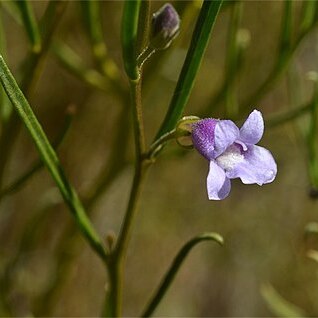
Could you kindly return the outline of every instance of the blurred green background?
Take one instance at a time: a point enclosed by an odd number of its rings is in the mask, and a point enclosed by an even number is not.
[[[212,243],[203,243],[192,251],[156,312],[156,316],[269,316],[274,314],[260,293],[269,283],[288,301],[301,308],[310,316],[318,316],[318,264],[306,256],[307,250],[318,248],[318,238],[305,239],[304,230],[308,222],[317,221],[317,202],[309,197],[310,184],[307,170],[307,149],[304,136],[308,128],[308,117],[304,117],[266,130],[261,143],[273,153],[278,165],[278,174],[274,183],[263,186],[245,185],[235,179],[229,198],[223,201],[208,201],[206,191],[207,162],[195,151],[181,149],[175,142],[170,142],[150,171],[142,196],[127,260],[124,294],[124,316],[135,316],[139,314],[182,244],[195,235],[209,231],[219,232],[225,239],[224,248]],[[10,307],[14,316],[34,315],[57,316],[98,316],[102,307],[107,278],[101,262],[76,231],[65,237],[65,231],[74,223],[48,173],[45,168],[32,177],[22,189],[3,198],[0,203],[0,282],[5,285],[0,295]],[[122,105],[122,101],[112,90],[102,91],[89,86],[72,74],[59,63],[54,52],[49,51],[31,103],[50,140],[54,140],[62,128],[66,111],[71,104],[77,108],[71,128],[58,152],[67,174],[83,197],[90,191],[114,148],[113,139],[118,130],[126,130],[128,140],[115,144],[125,162],[102,196],[97,200],[91,210],[92,219],[100,234],[117,233],[125,210],[132,178],[133,158],[133,139],[130,120],[123,120],[122,109],[129,114],[130,104]],[[241,103],[254,93],[270,72],[277,58],[280,40],[280,32],[285,3],[280,1],[243,1],[240,27],[245,29],[250,40],[244,56],[242,68],[236,80],[237,102]],[[145,68],[143,99],[147,143],[151,142],[164,116],[170,100],[185,56],[201,3],[195,1],[173,2],[181,15],[182,22],[179,36],[168,50],[155,53]],[[284,73],[268,92],[249,109],[257,108],[262,111],[265,118],[307,103],[313,94],[313,83],[307,79],[307,72],[318,69],[318,29],[314,28],[303,39]],[[223,84],[229,25],[234,4],[226,3],[218,16],[212,37],[184,115],[198,115],[208,108],[209,116],[222,118],[226,115],[224,99],[216,106],[211,102]],[[90,44],[82,17],[80,2],[70,1],[67,6],[54,37],[64,41],[81,57],[87,67],[95,67]],[[24,28],[14,21],[5,2],[1,7],[2,28],[6,39],[7,61],[17,78],[29,49],[28,40]],[[119,65],[122,85],[127,86],[121,58],[120,25],[123,3],[119,1],[101,1],[101,12],[108,55]],[[37,153],[30,138],[23,126],[4,175],[4,186],[28,169],[37,158]],[[300,22],[303,1],[293,2],[294,34]],[[37,19],[41,18],[47,5],[47,1],[31,1]],[[152,11],[157,10],[165,2],[152,0]],[[243,119],[248,112],[247,108],[240,111],[236,119]]]

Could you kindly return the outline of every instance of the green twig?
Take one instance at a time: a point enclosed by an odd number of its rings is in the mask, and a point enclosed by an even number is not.
[[[178,253],[170,267],[166,273],[158,289],[152,298],[141,316],[143,317],[147,317],[151,316],[167,291],[172,282],[174,278],[184,261],[186,257],[192,249],[195,246],[199,243],[203,241],[213,241],[223,246],[223,238],[217,233],[207,233],[199,236],[195,237],[186,243]]]
[[[121,37],[123,50],[122,49],[125,70],[128,76],[132,80],[137,80],[139,77],[139,73],[136,59],[138,54],[137,49],[137,45],[138,23],[140,7],[141,0],[134,0],[132,1],[125,1],[123,14],[122,21]]]
[[[104,76],[97,71],[93,69],[87,68],[82,60],[70,47],[65,44],[61,42],[56,41],[53,46],[53,51],[59,63],[64,67],[71,73],[80,79],[85,83],[92,87],[97,88],[101,90],[106,92],[110,91],[110,87],[109,82]]]
[[[106,299],[104,311],[104,315],[108,315],[117,317],[121,315],[122,288],[123,278],[123,268],[129,240],[131,235],[133,223],[137,210],[137,206],[139,199],[143,182],[148,165],[143,156],[145,153],[145,144],[141,102],[141,80],[131,80],[131,94],[135,139],[136,157],[134,177],[129,200],[123,223],[122,225],[114,251],[110,254],[108,270],[109,270],[110,284],[110,292]]]
[[[31,99],[35,89],[35,85],[40,75],[47,52],[51,42],[51,39],[67,3],[66,1],[51,1],[48,6],[44,16],[48,18],[41,21],[41,30],[43,30],[42,45],[40,52],[31,52],[29,56],[26,59],[24,64],[26,68],[21,84],[22,90],[28,99]],[[3,175],[8,162],[21,126],[21,123],[16,112],[12,112],[11,116],[8,119],[1,134],[0,141],[0,150],[1,154],[0,161],[0,189],[3,181]]]
[[[155,154],[159,151],[164,144],[168,141],[175,138],[176,136],[176,129],[174,129],[162,135],[161,137],[151,144],[147,153],[146,156],[147,159],[151,160],[153,159]]]
[[[114,61],[108,56],[107,51],[107,47],[104,40],[101,15],[102,10],[100,1],[92,0],[90,1],[82,1],[81,3],[83,16],[87,29],[92,46],[91,46],[93,53],[95,59],[101,71],[109,80],[111,84],[113,89],[117,90],[123,89],[122,82],[120,78],[120,73],[118,68]]]
[[[52,177],[56,183],[66,203],[69,207],[74,216],[81,231],[95,252],[104,260],[106,260],[107,255],[100,239],[89,219],[76,192],[66,178],[58,158],[54,150],[50,144],[43,130],[26,99],[15,80],[2,57],[0,55],[0,80],[10,100],[30,134],[36,146],[43,161],[50,172]]]
[[[263,83],[259,87],[247,100],[242,102],[241,108],[248,111],[250,107],[257,104],[260,99],[268,92],[271,90],[271,89],[284,73],[303,39],[314,27],[317,23],[317,20],[313,20],[310,24],[306,24],[307,28],[302,30],[302,31],[298,36],[296,40],[293,45],[288,45],[283,51],[279,53],[278,57],[274,66]],[[282,31],[281,39],[285,38],[285,41],[287,41],[287,37],[285,29],[283,26]],[[286,4],[287,6],[292,4]],[[288,35],[289,37],[292,35]]]
[[[38,24],[34,15],[34,13],[30,4],[29,1],[25,0],[16,0],[16,3],[20,11],[23,23],[31,44],[31,48],[34,53],[36,53],[40,52],[41,48],[41,36]]]
[[[74,261],[80,250],[79,245],[80,241],[78,239],[79,237],[76,226],[71,222],[64,230],[55,249],[56,253],[56,271],[52,278],[47,290],[38,298],[35,313],[36,316],[49,316],[57,301],[65,282],[68,277]],[[127,122],[129,117],[124,104],[122,106],[122,110],[118,121],[122,124],[116,128],[118,128],[115,136],[113,140],[111,149],[115,149],[111,153],[109,158],[105,163],[104,168],[102,168],[97,180],[94,183],[94,188],[90,190],[83,201],[84,205],[91,217],[94,211],[93,209],[96,202],[106,190],[117,176],[126,164],[123,149],[126,149],[129,138],[128,139],[129,129],[121,129],[128,126]]]
[[[209,1],[205,0],[202,6],[192,37],[190,46],[184,63],[169,107],[166,115],[155,139],[157,139],[167,132],[173,129],[182,115],[185,106],[189,98],[197,74],[206,48],[218,13],[222,3],[222,0]]]
[[[300,308],[283,298],[273,287],[273,286],[268,283],[264,283],[263,285],[262,283],[260,290],[261,296],[262,296],[270,311],[278,317],[308,317],[308,315]]]

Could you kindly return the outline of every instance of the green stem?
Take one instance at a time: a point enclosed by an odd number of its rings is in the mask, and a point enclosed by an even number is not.
[[[110,316],[115,317],[121,316],[121,310],[123,277],[125,258],[134,220],[137,212],[137,206],[141,192],[142,185],[145,178],[145,174],[147,165],[138,162],[135,169],[135,173],[128,205],[123,224],[118,240],[117,244],[113,253],[110,257],[109,267],[110,283],[110,291],[109,295],[110,309]],[[109,308],[109,304],[105,304],[107,309]]]
[[[36,309],[34,312],[35,316],[50,316],[55,305],[59,298],[58,297],[68,277],[75,259],[80,251],[79,237],[76,226],[72,223],[69,223],[64,230],[58,243],[55,249],[56,253],[56,271],[47,290],[41,295],[37,301]],[[120,122],[121,126],[115,125],[118,129],[113,140],[111,149],[114,149],[101,172],[100,173],[100,178],[95,182],[96,186],[86,195],[83,201],[86,208],[92,217],[94,205],[98,199],[110,185],[112,181],[116,178],[126,163],[123,149],[127,148],[129,129],[122,129],[122,127],[128,127],[128,114],[124,103],[119,118],[116,122]]]
[[[32,52],[26,59],[24,64],[26,68],[24,76],[21,83],[22,90],[28,99],[31,99],[34,92],[35,86],[40,74],[52,37],[67,3],[66,1],[51,1],[48,6],[45,14],[48,18],[41,21],[41,28],[43,31],[43,38],[41,50],[38,52]],[[7,163],[9,160],[21,126],[18,116],[16,112],[12,112],[5,125],[0,138],[0,150],[1,154],[0,161],[0,190],[2,185],[4,172],[6,168]]]
[[[222,0],[209,1],[205,0],[202,5],[199,16],[197,20],[195,28],[193,32],[191,42],[176,86],[166,115],[156,135],[156,139],[160,138],[160,136],[173,129],[182,115],[183,111],[188,100],[194,84],[196,76],[198,72],[207,46],[220,8],[222,3]]]
[[[41,37],[39,28],[31,6],[28,0],[17,0],[16,3],[20,11],[23,23],[31,44],[32,51],[36,53],[41,51]]]
[[[157,151],[168,141],[172,139],[176,138],[176,129],[174,129],[164,134],[158,139],[154,142],[150,146],[146,156],[149,160],[152,160]]]
[[[187,256],[194,246],[203,241],[209,241],[211,240],[216,242],[221,245],[223,245],[223,238],[217,233],[208,233],[195,237],[186,243],[179,252],[175,258],[169,269],[163,279],[158,289],[152,298],[144,312],[143,311],[142,317],[150,317],[160,302],[167,291],[179,269]]]
[[[283,51],[279,56],[273,68],[270,73],[265,80],[255,92],[244,102],[242,104],[241,109],[248,110],[252,105],[256,105],[259,101],[274,85],[280,78],[284,73],[303,39],[314,27],[317,23],[316,20],[314,24],[313,22],[309,28],[304,32],[300,34],[295,42],[290,48]]]
[[[59,63],[64,67],[71,73],[77,77],[85,83],[95,88],[97,88],[103,91],[108,92],[110,87],[109,81],[101,74],[97,71],[93,69],[88,68],[77,54],[67,45],[57,40],[53,45],[53,51]]]
[[[56,183],[66,203],[69,207],[74,216],[79,228],[95,252],[104,260],[106,260],[107,256],[99,236],[88,218],[80,200],[76,192],[66,178],[64,172],[57,156],[46,136],[42,128],[34,114],[28,102],[20,89],[2,57],[0,55],[0,80],[10,100],[30,134],[39,152],[43,161],[51,174],[52,177]]]
[[[110,254],[109,263],[110,290],[105,303],[104,314],[108,313],[112,316],[116,317],[121,315],[122,285],[124,264],[129,240],[131,235],[133,222],[137,211],[137,206],[139,199],[143,182],[148,165],[144,158],[145,150],[145,138],[144,134],[142,110],[141,97],[141,80],[134,81],[130,80],[132,108],[134,127],[136,158],[134,177],[129,200],[123,223],[118,238],[114,251]]]
[[[111,85],[114,90],[124,90],[122,82],[120,78],[120,73],[118,68],[114,61],[108,56],[107,51],[107,47],[104,40],[103,33],[101,14],[102,10],[100,1],[93,0],[89,1],[83,1],[81,2],[83,14],[89,36],[94,57],[100,69],[103,74],[109,81]]]
[[[141,80],[136,81],[130,81],[131,87],[131,94],[133,117],[135,144],[136,157],[135,174],[133,182],[132,189],[126,213],[124,221],[118,240],[116,248],[118,258],[120,258],[125,252],[130,234],[133,217],[135,213],[137,200],[139,196],[140,185],[143,178],[145,167],[143,156],[145,153],[145,143],[144,128],[142,111],[141,102]]]

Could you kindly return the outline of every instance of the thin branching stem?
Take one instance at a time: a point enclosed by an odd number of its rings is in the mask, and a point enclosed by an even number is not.
[[[130,197],[120,233],[114,250],[110,255],[108,266],[110,281],[110,291],[106,300],[104,314],[109,314],[116,317],[121,315],[122,288],[123,280],[123,268],[129,240],[132,230],[142,186],[147,168],[149,166],[144,157],[146,147],[145,146],[145,140],[142,110],[141,95],[141,80],[131,80],[130,83],[133,118],[135,141],[136,157],[134,177],[131,189]]]

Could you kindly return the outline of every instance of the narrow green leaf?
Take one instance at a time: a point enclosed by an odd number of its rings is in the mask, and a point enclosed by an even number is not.
[[[278,317],[308,317],[304,311],[300,308],[284,299],[273,287],[273,286],[268,283],[261,285],[261,294],[263,298],[268,306],[271,312],[277,316]]]
[[[189,98],[197,74],[206,48],[208,44],[211,33],[218,13],[222,3],[222,0],[217,0],[213,1],[205,0],[202,6],[192,37],[190,46],[184,63],[169,107],[168,111],[159,131],[156,136],[157,140],[160,136],[173,129],[182,115],[185,106]]]
[[[100,238],[90,221],[76,192],[66,178],[63,169],[55,152],[48,140],[41,126],[33,112],[28,102],[19,87],[1,55],[0,56],[0,80],[10,100],[30,134],[36,146],[43,161],[57,185],[66,203],[69,207],[75,218],[80,229],[94,250],[100,255],[102,259],[106,259],[106,254]]]
[[[199,243],[203,241],[213,241],[221,245],[225,244],[223,238],[219,233],[206,233],[199,236],[193,238],[184,245],[175,258],[172,264],[163,279],[157,291],[149,303],[147,307],[141,317],[150,317],[160,302],[167,291],[174,278],[186,257],[192,249],[195,246]]]
[[[29,1],[25,0],[16,0],[17,5],[20,10],[20,15],[21,13],[23,23],[31,44],[32,50],[34,52],[39,52],[41,49],[41,36],[40,32],[34,13],[30,4]]]
[[[124,8],[122,20],[121,38],[122,42],[123,58],[124,62],[125,70],[128,76],[132,80],[137,80],[139,76],[138,72],[137,61],[137,56],[138,52],[136,52],[137,40],[138,27],[138,23],[140,7],[141,0],[126,0],[124,4]]]

